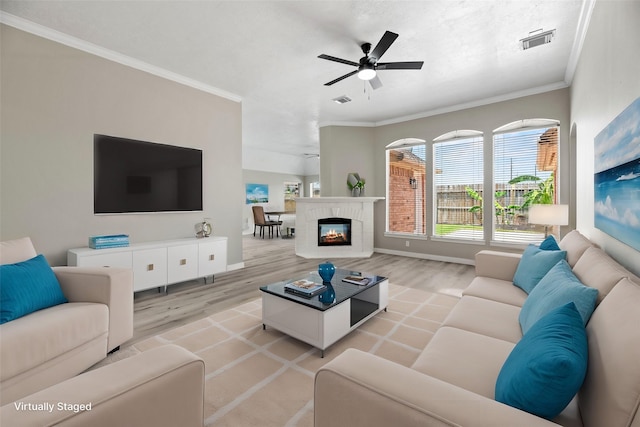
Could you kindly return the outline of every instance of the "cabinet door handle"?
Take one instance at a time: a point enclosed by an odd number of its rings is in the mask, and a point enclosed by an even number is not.
[[[147,269],[147,271],[153,271],[154,269],[154,264],[148,264]]]
[[[209,260],[211,261],[215,260],[215,254],[210,254],[209,256]]]
[[[180,265],[186,265],[187,263],[187,259],[181,259],[180,261]]]

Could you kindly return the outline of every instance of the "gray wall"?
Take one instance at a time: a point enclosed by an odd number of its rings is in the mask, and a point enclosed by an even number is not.
[[[640,1],[598,1],[595,5],[571,90],[571,107],[572,135],[577,155],[576,199],[577,203],[577,228],[590,237],[605,250],[634,272],[640,275],[640,253],[594,227],[594,208],[593,185],[594,161],[594,137],[640,95]]]
[[[336,197],[350,195],[350,191],[346,183],[348,173],[357,172],[366,182],[365,188],[367,196],[384,195],[384,186],[380,187],[376,185],[379,180],[375,179],[377,173],[375,159],[376,153],[373,145],[376,128],[370,127],[339,126],[329,126],[320,128],[320,174],[321,196],[327,197],[332,196]]]
[[[353,168],[354,163],[345,161],[343,153],[358,153],[366,147],[367,155],[356,156],[359,172],[365,171],[367,196],[386,196],[386,170],[385,147],[396,140],[404,138],[418,138],[430,141],[447,132],[466,129],[483,131],[485,139],[485,177],[485,186],[491,188],[492,152],[491,138],[496,128],[521,119],[544,118],[560,120],[560,161],[561,165],[559,194],[561,203],[568,203],[571,185],[575,185],[567,172],[572,162],[569,150],[569,89],[562,89],[544,93],[429,117],[372,128],[365,128],[333,126],[321,129],[321,171],[323,196],[346,196],[346,176]],[[485,245],[455,243],[415,238],[385,236],[386,218],[385,201],[375,203],[375,233],[374,242],[376,249],[420,256],[427,254],[432,258],[445,258],[471,261],[478,250],[490,247]],[[332,176],[331,181],[324,176],[328,169]],[[328,181],[332,185],[327,189],[324,184]],[[325,163],[328,158],[330,167],[325,168]],[[408,239],[411,246],[406,246]],[[492,207],[486,206],[487,211]]]
[[[241,104],[169,81],[27,33],[1,25],[1,101],[2,120],[0,155],[0,240],[30,236],[39,252],[44,254],[52,265],[66,264],[66,249],[87,245],[88,236],[97,234],[128,233],[133,243],[193,236],[193,225],[208,216],[213,219],[214,234],[229,236],[228,264],[242,264],[242,163]],[[204,212],[95,216],[93,212],[93,133],[97,133],[203,149],[204,158]]]

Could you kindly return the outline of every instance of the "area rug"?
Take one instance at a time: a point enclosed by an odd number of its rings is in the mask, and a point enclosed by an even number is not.
[[[319,350],[270,328],[263,330],[261,320],[261,300],[258,299],[134,344],[132,348],[122,349],[129,355],[170,343],[186,348],[203,359],[206,367],[205,400],[205,426],[313,426],[313,380],[317,370],[348,348],[355,348],[375,354],[406,366],[414,362],[458,299],[454,296],[390,285],[388,310],[380,313],[325,351],[323,359]]]

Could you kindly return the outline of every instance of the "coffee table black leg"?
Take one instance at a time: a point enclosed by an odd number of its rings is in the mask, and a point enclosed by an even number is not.
[[[262,324],[263,327],[263,330],[266,330],[266,326],[263,322],[263,326]]]

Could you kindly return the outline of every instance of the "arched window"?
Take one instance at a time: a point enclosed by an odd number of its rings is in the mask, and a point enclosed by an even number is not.
[[[457,130],[440,136],[434,139],[433,146],[433,160],[434,164],[433,179],[433,233],[434,237],[468,240],[483,240],[483,232],[482,200],[483,194],[483,133],[475,130]]]
[[[544,238],[544,226],[528,224],[528,209],[531,204],[557,204],[557,191],[559,140],[559,121],[551,119],[527,119],[510,123],[494,130],[493,141],[493,182],[494,214],[493,241],[508,243],[517,243],[538,242]]]
[[[386,146],[387,182],[387,221],[386,232],[391,233],[398,233],[420,235],[426,235],[424,207],[425,203],[426,141],[418,138],[408,138],[396,141]]]

